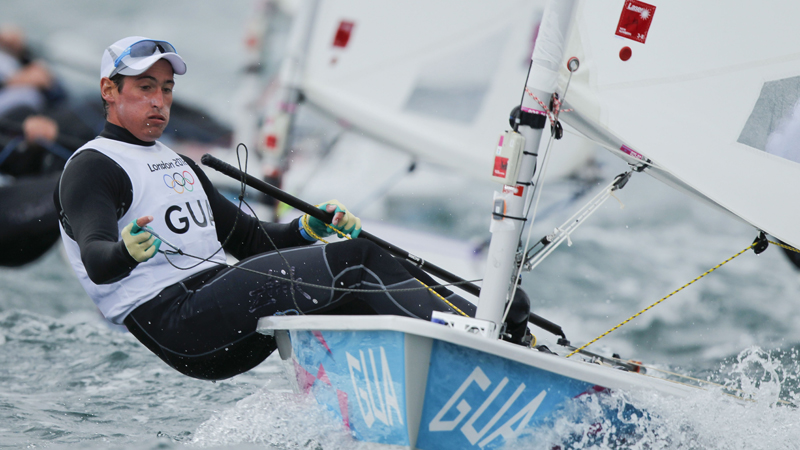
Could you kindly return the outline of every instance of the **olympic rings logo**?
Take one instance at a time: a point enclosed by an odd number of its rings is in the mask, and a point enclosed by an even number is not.
[[[174,190],[176,193],[181,194],[185,192],[185,191],[192,192],[194,188],[195,179],[191,173],[187,171],[183,171],[183,174],[176,172],[171,175],[164,174],[163,179],[167,187]]]

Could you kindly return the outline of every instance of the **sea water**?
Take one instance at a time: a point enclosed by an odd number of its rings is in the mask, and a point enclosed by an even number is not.
[[[294,393],[281,361],[274,356],[249,373],[215,383],[190,379],[169,368],[124,331],[107,325],[98,315],[57,248],[24,269],[0,269],[0,448],[179,448],[184,447],[298,449],[371,448],[353,443],[338,421],[316,407],[312,399]],[[553,424],[525,432],[511,448],[753,449],[798,448],[800,413],[794,406],[800,399],[799,333],[794,325],[800,307],[796,299],[800,281],[796,270],[774,245],[761,255],[746,253],[595,344],[593,350],[642,361],[657,376],[660,369],[715,383],[695,396],[680,399],[649,392],[622,392],[577,398]],[[561,325],[574,344],[586,342],[750,244],[755,235],[752,229],[643,177],[638,176],[617,196],[625,208],[613,198],[563,248],[526,278],[524,288],[530,293],[535,311]],[[559,353],[565,353],[543,331],[533,329],[538,338]],[[604,160],[603,174],[611,178],[618,167],[614,160]],[[731,392],[747,400],[731,398]]]
[[[135,449],[149,448],[322,449],[371,448],[353,442],[347,432],[308,398],[295,394],[277,356],[244,375],[214,383],[191,379],[174,372],[124,331],[104,323],[56,248],[40,260],[21,269],[0,268],[0,448]],[[593,345],[590,349],[641,361],[656,375],[660,369],[725,386],[725,390],[710,384],[696,396],[678,399],[649,392],[615,392],[608,395],[584,396],[565,406],[564,414],[544,428],[528,430],[509,448],[754,449],[800,449],[799,383],[800,311],[798,272],[774,246],[761,255],[746,253]],[[637,175],[572,237],[572,246],[564,245],[523,281],[536,312],[561,325],[574,344],[584,343],[661,298],[750,244],[757,234],[751,227],[663,186],[644,175]],[[241,67],[243,24],[253,9],[253,1],[208,3],[182,2],[51,2],[24,0],[3,2],[1,20],[23,24],[33,39],[57,56],[94,62],[104,46],[125,35],[138,34],[169,39],[186,55],[192,77],[183,77],[175,95],[214,111],[224,121]],[[386,215],[408,227],[466,239],[486,239],[491,187],[467,184],[427,199],[416,217]],[[551,231],[579,205],[573,203],[543,219],[534,227],[534,240]],[[546,200],[551,206],[580,187],[568,182],[553,184]],[[626,166],[610,157],[601,156],[603,185]],[[564,353],[545,332],[534,330],[540,341],[559,353]],[[62,76],[97,83],[62,67]],[[396,205],[403,193],[393,192]]]

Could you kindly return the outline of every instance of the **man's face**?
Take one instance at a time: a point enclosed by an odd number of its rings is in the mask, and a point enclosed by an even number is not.
[[[104,78],[101,83],[101,94],[108,104],[108,121],[124,128],[131,132],[135,137],[143,141],[152,142],[159,138],[168,124],[174,84],[172,65],[164,59],[158,61],[145,72],[139,75],[125,77],[121,93],[110,79]]]

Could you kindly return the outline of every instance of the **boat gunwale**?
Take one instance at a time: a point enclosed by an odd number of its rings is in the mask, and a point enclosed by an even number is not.
[[[654,390],[666,394],[684,397],[705,389],[694,386],[663,379],[625,371],[576,359],[567,359],[557,355],[536,351],[500,340],[493,340],[418,319],[391,315],[349,316],[302,315],[304,316],[266,316],[258,320],[257,333],[270,334],[275,330],[298,331],[394,331],[442,341],[483,352],[542,370],[610,389],[635,390]]]

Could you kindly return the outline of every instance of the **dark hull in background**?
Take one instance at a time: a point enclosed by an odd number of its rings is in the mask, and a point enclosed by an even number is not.
[[[31,176],[18,178],[13,184],[0,187],[0,266],[20,266],[33,261],[49,250],[59,237],[58,219],[53,200],[53,193],[59,179],[60,173],[53,173],[43,175]]]

